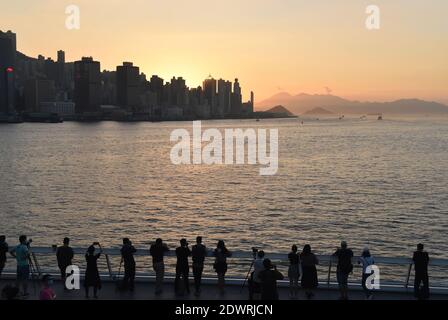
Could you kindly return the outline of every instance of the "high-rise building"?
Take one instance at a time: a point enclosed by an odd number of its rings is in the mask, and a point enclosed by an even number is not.
[[[164,81],[163,79],[155,75],[153,75],[150,80],[149,86],[150,90],[151,91],[156,94],[157,106],[162,106],[163,101],[163,97]]]
[[[230,81],[226,81],[222,79],[218,80],[218,107],[215,113],[213,113],[221,117],[230,113],[231,103],[232,84]]]
[[[118,105],[125,108],[129,111],[134,111],[139,104],[139,89],[140,77],[139,68],[134,66],[132,62],[124,62],[122,66],[118,66],[116,70],[117,94],[117,101]]]
[[[39,79],[28,79],[25,84],[24,94],[25,104],[25,110],[28,112],[41,112],[40,107],[42,103],[49,103],[55,101],[55,85],[53,80]]]
[[[59,50],[57,53],[57,62],[59,63],[63,63],[61,64],[65,63],[65,52],[63,50]]]
[[[171,81],[171,85],[170,87],[171,91],[170,104],[172,106],[176,106],[182,108],[186,107],[187,101],[187,91],[186,82],[182,77],[178,77],[177,80],[174,76]]]
[[[65,82],[65,52],[61,50],[60,49],[57,53],[57,75],[56,84],[58,88],[64,88],[67,86]]]
[[[242,99],[241,88],[238,79],[235,79],[233,91],[232,96],[232,104],[231,113],[234,115],[238,115],[242,113]]]
[[[81,61],[76,61],[74,65],[75,81],[75,95],[76,113],[80,114],[88,112],[99,112],[100,110],[102,94],[101,93],[101,83],[100,62],[94,61],[92,57],[83,57]]]
[[[15,113],[15,106],[14,102],[15,90],[15,67],[16,45],[16,35],[10,31],[5,33],[0,30],[0,113],[9,114]]]
[[[210,76],[208,79],[204,80],[203,85],[203,91],[204,97],[207,101],[207,103],[210,108],[210,112],[214,113],[212,111],[216,110],[217,102],[217,81],[213,78]]]

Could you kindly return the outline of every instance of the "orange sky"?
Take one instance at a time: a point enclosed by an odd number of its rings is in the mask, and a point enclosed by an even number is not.
[[[55,58],[57,49],[64,49],[68,60],[74,60],[86,55],[102,61],[102,69],[113,69],[124,61],[132,61],[148,75],[157,74],[167,79],[175,75],[186,77],[188,86],[198,86],[210,73],[216,78],[233,79],[238,76],[243,87],[244,98],[248,99],[250,90],[254,90],[259,101],[281,91],[316,93],[325,93],[325,87],[329,87],[335,95],[363,100],[388,100],[400,98],[418,98],[448,102],[448,0],[377,0],[373,1],[353,0],[340,1],[328,0],[228,0],[224,1],[206,0],[126,0],[38,0],[15,0],[2,4],[0,29],[4,31],[10,29],[18,33],[18,49],[31,57],[41,54]],[[65,6],[76,3],[81,8],[81,29],[75,31],[65,29]],[[369,31],[365,28],[366,6],[374,2],[381,10],[381,30]]]

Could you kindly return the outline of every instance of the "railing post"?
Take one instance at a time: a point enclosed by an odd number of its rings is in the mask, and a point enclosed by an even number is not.
[[[110,261],[109,256],[108,254],[105,254],[106,261],[109,273],[109,275],[112,281],[113,279],[114,281],[114,277]]]
[[[328,272],[327,283],[327,287],[330,287],[331,269],[332,271],[332,260],[330,257],[330,260]]]
[[[41,277],[41,271],[40,266],[38,262],[37,257],[34,252],[31,252],[32,257],[33,259],[34,265],[38,274],[39,277]]]
[[[405,286],[406,290],[408,288],[410,277],[412,269],[413,263],[410,263],[407,276]]]

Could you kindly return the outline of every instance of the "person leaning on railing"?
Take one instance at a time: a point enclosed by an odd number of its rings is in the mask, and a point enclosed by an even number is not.
[[[168,245],[164,244],[162,239],[158,238],[155,243],[151,245],[150,250],[150,254],[153,260],[153,268],[156,274],[156,279],[155,294],[158,295],[162,294],[163,290],[163,284],[165,269],[164,260],[164,256],[169,250]]]

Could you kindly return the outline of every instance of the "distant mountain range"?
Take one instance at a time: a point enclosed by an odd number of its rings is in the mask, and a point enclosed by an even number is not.
[[[315,108],[322,108],[334,114],[367,114],[372,113],[395,114],[448,114],[448,106],[440,103],[427,101],[416,99],[404,99],[388,102],[365,102],[348,100],[334,95],[321,95],[317,94],[313,95],[302,93],[297,95],[293,95],[284,92],[275,95],[270,98],[260,102],[256,105],[258,110],[265,110],[275,106],[281,105],[287,108],[293,113],[297,115],[304,114]]]

